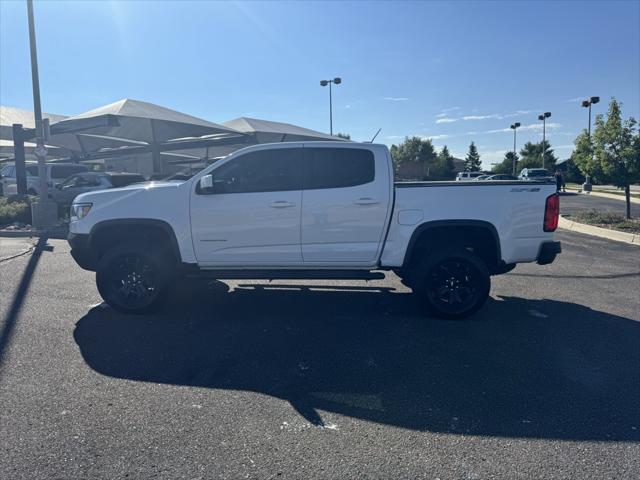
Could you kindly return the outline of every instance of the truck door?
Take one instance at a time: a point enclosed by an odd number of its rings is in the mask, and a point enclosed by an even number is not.
[[[305,171],[302,201],[301,232],[302,252],[304,263],[340,266],[359,265],[372,265],[376,264],[388,219],[388,211],[391,201],[391,185],[388,159],[360,146],[350,147],[321,146],[305,147]]]
[[[196,191],[192,193],[190,212],[193,244],[198,263],[204,266],[283,266],[300,265],[302,261],[300,242],[300,222],[302,187],[303,151],[301,147],[280,146],[241,154],[211,171],[214,186],[213,191],[206,193]]]

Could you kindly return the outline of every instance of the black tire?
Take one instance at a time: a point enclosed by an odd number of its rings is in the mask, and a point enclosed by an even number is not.
[[[159,254],[152,249],[134,244],[126,244],[117,246],[107,251],[99,260],[96,271],[96,282],[98,290],[103,299],[114,309],[124,313],[144,313],[153,311],[159,307],[166,296],[166,292],[173,276],[173,262],[168,262]]]
[[[491,284],[490,274],[484,261],[476,255],[465,249],[452,250],[437,252],[423,259],[420,263],[415,274],[415,286],[414,291],[424,303],[429,313],[440,318],[453,319],[461,319],[470,316],[483,306],[489,295]]]

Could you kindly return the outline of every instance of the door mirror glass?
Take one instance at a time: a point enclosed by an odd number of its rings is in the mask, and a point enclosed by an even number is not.
[[[213,177],[211,174],[207,174],[200,178],[199,183],[200,190],[204,193],[212,193],[213,191]]]

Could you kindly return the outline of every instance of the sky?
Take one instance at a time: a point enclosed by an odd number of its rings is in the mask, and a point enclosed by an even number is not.
[[[512,122],[521,122],[517,142],[541,141],[542,127],[536,116],[545,111],[553,112],[547,123],[547,137],[560,159],[569,157],[575,136],[588,125],[587,111],[579,103],[589,96],[601,96],[601,103],[594,106],[594,114],[604,112],[611,96],[623,102],[623,115],[640,118],[640,1],[626,1],[382,2],[206,2],[138,1],[34,2],[42,107],[45,112],[74,115],[127,97],[150,102],[219,123],[241,116],[287,122],[325,132],[329,130],[329,92],[318,81],[339,76],[344,82],[333,89],[333,131],[349,133],[354,140],[369,141],[380,127],[376,141],[390,145],[412,135],[430,138],[439,149],[446,144],[455,156],[463,158],[471,141],[475,141],[486,169],[513,147]],[[23,0],[0,0],[0,104],[33,109],[26,4]]]

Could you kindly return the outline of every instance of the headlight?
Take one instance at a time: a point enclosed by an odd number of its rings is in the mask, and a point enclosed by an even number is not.
[[[72,204],[70,214],[70,220],[75,221],[79,220],[86,216],[89,212],[92,206],[92,203],[81,203],[77,204]]]

